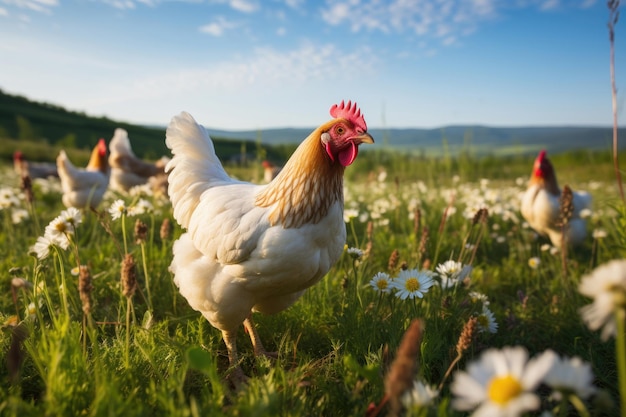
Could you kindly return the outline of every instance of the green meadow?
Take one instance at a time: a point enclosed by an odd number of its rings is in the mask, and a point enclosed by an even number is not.
[[[249,338],[241,328],[238,343],[247,384],[235,389],[227,378],[228,359],[221,335],[179,295],[168,270],[174,241],[181,233],[168,200],[143,188],[129,195],[108,194],[96,211],[82,212],[65,247],[33,248],[49,223],[64,211],[57,180],[34,180],[30,196],[9,164],[4,164],[0,180],[1,257],[0,337],[0,416],[364,416],[368,415],[465,416],[472,411],[459,409],[454,383],[486,353],[510,347],[522,348],[533,359],[551,350],[562,358],[579,358],[592,372],[585,396],[573,389],[560,390],[544,380],[529,389],[539,404],[522,415],[588,416],[619,415],[624,392],[619,377],[623,364],[623,311],[616,309],[617,337],[588,328],[580,310],[594,301],[579,292],[580,282],[599,267],[626,254],[626,207],[621,199],[610,152],[573,151],[550,156],[560,184],[593,194],[593,208],[587,215],[588,238],[581,246],[558,250],[528,227],[519,211],[521,195],[526,188],[534,157],[510,152],[480,156],[481,150],[451,153],[441,149],[437,155],[420,155],[378,150],[363,152],[345,174],[345,216],[348,238],[343,256],[324,278],[290,308],[274,316],[254,315],[264,347],[279,354],[275,361],[253,355]],[[377,275],[392,281],[408,271],[417,271],[433,281],[419,297],[405,298],[372,282]],[[228,172],[246,181],[262,178],[260,165],[226,166]],[[442,266],[450,260],[466,268],[460,281]],[[504,401],[492,385],[481,387],[493,402]],[[108,210],[120,199],[125,209],[118,219]],[[412,323],[420,323],[419,331],[402,340]],[[415,387],[428,387],[426,399]]]

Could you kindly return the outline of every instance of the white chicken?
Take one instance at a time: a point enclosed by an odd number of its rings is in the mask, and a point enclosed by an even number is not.
[[[258,185],[230,179],[216,155],[212,142],[205,129],[185,112],[173,118],[166,132],[166,144],[174,156],[165,169],[169,174],[169,195],[172,202],[175,220],[187,231],[173,244],[174,257],[170,267],[180,291],[194,309],[200,311],[211,324],[222,332],[232,370],[231,377],[237,384],[246,378],[240,367],[236,345],[237,328],[243,323],[251,338],[255,354],[266,354],[251,318],[252,311],[270,314],[279,312],[293,304],[307,288],[318,282],[342,254],[347,232],[343,219],[343,175],[345,168],[356,159],[360,143],[374,143],[356,102],[331,106],[331,120],[314,130],[300,145],[276,178],[270,184]]]
[[[88,165],[85,169],[78,168],[74,166],[67,156],[64,150],[61,150],[56,161],[63,194],[61,199],[66,207],[86,208],[89,207],[96,208],[101,201],[108,186],[110,172],[107,160],[107,148],[104,139],[100,139],[92,151]]]
[[[522,197],[521,206],[521,213],[531,227],[541,236],[548,237],[555,247],[562,247],[564,241],[573,245],[577,245],[583,242],[587,235],[586,220],[580,216],[582,210],[591,208],[592,196],[584,191],[572,192],[572,208],[571,217],[563,227],[561,223],[561,201],[562,191],[558,185],[554,168],[546,155],[546,150],[540,152],[534,163],[533,169],[527,189]]]
[[[111,168],[110,188],[121,193],[125,193],[135,186],[146,184],[150,177],[164,173],[164,165],[144,161],[137,157],[132,150],[127,131],[121,128],[117,128],[109,145],[110,154],[109,157],[109,164]]]

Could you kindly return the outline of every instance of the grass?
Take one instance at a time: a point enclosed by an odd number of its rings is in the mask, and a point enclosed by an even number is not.
[[[212,328],[178,293],[168,272],[172,243],[182,231],[176,226],[161,234],[163,221],[174,223],[169,202],[143,195],[154,207],[143,214],[113,220],[107,211],[115,198],[122,198],[127,207],[136,205],[139,197],[110,196],[101,204],[99,213],[86,212],[68,249],[54,251],[43,261],[27,253],[45,226],[63,210],[55,183],[36,183],[33,207],[23,199],[2,206],[1,258],[4,296],[0,296],[1,350],[6,366],[0,367],[0,416],[114,415],[137,416],[298,416],[337,415],[364,416],[385,397],[385,381],[406,330],[414,319],[422,318],[424,325],[415,375],[430,385],[441,386],[441,391],[431,406],[408,410],[411,415],[454,416],[465,414],[452,409],[450,385],[456,373],[491,347],[524,346],[533,356],[551,348],[562,356],[578,356],[591,364],[599,393],[584,404],[590,415],[619,415],[615,345],[586,328],[577,310],[590,302],[576,291],[581,278],[602,263],[624,256],[623,221],[609,153],[584,153],[556,155],[553,160],[561,184],[591,191],[595,199],[594,214],[589,220],[589,231],[603,229],[607,235],[568,252],[565,265],[559,253],[551,254],[529,228],[524,227],[518,207],[532,163],[529,158],[462,157],[422,158],[384,152],[364,152],[346,174],[346,213],[355,215],[348,223],[348,246],[366,252],[358,260],[346,252],[321,282],[307,291],[295,305],[278,315],[254,317],[266,348],[279,352],[276,364],[253,356],[248,336],[241,331],[238,343],[249,384],[236,391],[224,377],[228,363],[220,332]],[[433,269],[450,258],[474,267],[467,284],[450,291],[434,285],[421,299],[405,300],[375,291],[368,283],[379,271],[395,276],[403,267]],[[456,363],[458,339],[470,318],[480,315],[482,304],[471,300],[470,290],[487,295],[498,326],[497,332],[480,331]],[[77,277],[71,269],[87,264],[92,278],[91,309],[85,314]],[[125,293],[121,270],[127,253],[134,257],[137,289]],[[21,195],[18,179],[7,170],[1,180],[5,194]],[[542,387],[542,409],[568,413],[575,410],[551,399]],[[145,241],[136,244],[134,230],[136,219],[148,226]],[[260,178],[258,170],[230,169],[239,178]],[[14,224],[11,214],[20,208],[30,212],[28,218]],[[23,278],[34,286],[16,288],[14,278]],[[488,207],[488,217],[473,218],[480,207]],[[529,266],[530,258],[540,259],[536,270]]]

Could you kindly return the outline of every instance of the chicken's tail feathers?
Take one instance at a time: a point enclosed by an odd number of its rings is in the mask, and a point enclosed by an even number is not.
[[[189,113],[183,112],[181,114],[173,117],[166,131],[166,145],[171,151],[173,156],[164,169],[168,175],[168,191],[174,211],[174,216],[181,226],[188,227],[190,218],[203,192],[215,184],[231,181],[224,169],[215,152],[213,144],[205,128],[198,124]]]
[[[76,170],[75,166],[72,163],[67,156],[66,152],[63,150],[61,150],[58,155],[56,159],[57,170],[60,176],[69,175],[67,174]]]
[[[110,155],[117,153],[119,154],[135,156],[132,150],[128,136],[127,130],[120,128],[115,128],[114,135],[109,144]]]

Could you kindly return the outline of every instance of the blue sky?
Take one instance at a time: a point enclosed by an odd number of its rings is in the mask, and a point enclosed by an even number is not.
[[[273,0],[0,0],[0,89],[93,115],[132,123],[166,125],[172,116],[185,109],[204,125],[229,130],[316,126],[328,120],[330,105],[343,99],[357,101],[370,127],[411,127],[430,128],[456,124],[479,124],[495,126],[612,125],[609,67],[608,12],[605,0],[332,0],[321,1]],[[626,20],[616,25],[616,71],[620,123],[626,116],[624,94],[626,83]]]

